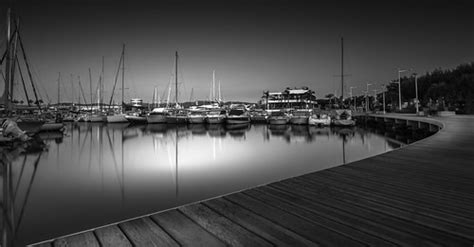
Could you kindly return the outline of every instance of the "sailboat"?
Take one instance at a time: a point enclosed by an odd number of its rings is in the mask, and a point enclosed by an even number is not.
[[[353,126],[355,125],[355,121],[352,117],[352,111],[349,109],[336,109],[338,110],[334,110],[332,116],[333,116],[332,120],[332,124],[336,126]],[[344,94],[344,74],[343,70],[344,66],[344,53],[343,38],[341,38],[341,103],[343,102]]]
[[[175,102],[176,100],[175,108],[170,110],[166,118],[167,123],[172,124],[185,124],[187,123],[188,115],[186,110],[182,109],[180,109],[178,101],[178,53],[176,50],[175,55]]]
[[[129,121],[126,119],[126,115],[123,112],[123,105],[120,108],[120,112],[113,112],[112,114],[107,116],[107,122],[110,123],[126,123]],[[124,101],[124,60],[125,44],[123,44],[122,54],[120,59],[119,64],[121,63],[122,65],[122,96],[121,103],[122,105]],[[111,97],[109,104],[109,110],[111,105],[115,87],[116,86],[120,65],[117,71],[117,72],[113,89]]]

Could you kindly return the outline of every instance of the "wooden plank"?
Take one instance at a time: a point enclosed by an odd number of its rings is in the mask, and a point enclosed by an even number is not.
[[[106,246],[115,247],[113,246],[121,247],[125,247],[132,246],[132,245],[126,237],[124,233],[115,225],[111,226],[109,226],[97,229],[94,231],[98,239],[101,246]]]
[[[227,199],[277,224],[297,233],[302,236],[318,244],[334,246],[363,246],[363,243],[357,241],[347,236],[329,229],[306,218],[302,218],[280,209],[267,204],[243,193],[238,193],[224,197]]]
[[[360,188],[336,181],[323,178],[320,178],[316,180],[312,180],[297,178],[294,181],[302,182],[308,186],[312,186],[315,191],[319,190],[326,191],[334,190],[359,197],[365,200],[373,201],[401,209],[414,211],[418,214],[464,226],[470,226],[474,225],[473,221],[469,220],[462,216],[453,215],[448,212],[441,211],[436,208],[429,208],[421,204],[400,200],[382,193],[378,193],[371,190],[370,189]],[[317,188],[313,187],[320,185]]]
[[[418,191],[407,189],[400,187],[394,186],[384,183],[373,182],[369,180],[358,180],[349,174],[345,174],[336,170],[326,170],[324,174],[326,177],[331,176],[340,180],[348,182],[356,186],[361,186],[367,188],[373,188],[373,190],[383,190],[383,192],[391,195],[395,195],[410,201],[416,200],[425,204],[429,204],[430,207],[437,207],[442,208],[456,214],[463,215],[472,219],[474,219],[474,213],[473,208],[469,205],[463,204],[457,201],[444,200],[445,198],[430,194],[423,191],[417,190]]]
[[[181,213],[182,212],[194,221],[226,243],[232,246],[273,246],[269,242],[230,220],[226,218],[207,207],[201,204],[193,204],[195,205],[190,205],[180,208]]]
[[[363,188],[368,190],[373,193],[378,193],[411,203],[423,205],[427,207],[448,212],[455,215],[472,218],[472,211],[469,210],[456,204],[456,202],[439,200],[442,198],[436,198],[414,191],[404,190],[400,188],[395,188],[387,185],[371,182],[364,180],[356,180],[349,176],[333,172],[329,170],[325,170],[324,172],[313,174],[312,179],[319,179],[324,178],[339,182],[343,182],[352,186]]]
[[[146,217],[142,218],[129,221],[119,224],[120,227],[134,246],[179,246],[179,244],[177,243],[165,232],[150,219]]]
[[[303,197],[289,193],[278,191],[270,187],[266,187],[255,191],[248,191],[260,198],[278,198],[286,203],[281,206],[298,212],[302,209],[315,213],[325,215],[333,220],[351,227],[357,226],[356,230],[362,232],[353,237],[364,242],[368,245],[374,246],[401,245],[407,245],[409,244],[431,246],[437,246],[436,242],[425,237],[416,236],[411,232],[402,230],[389,224],[395,221],[383,215],[375,215],[377,218],[371,217],[372,215],[361,215],[357,213],[358,208],[347,207],[347,205],[335,205],[332,203],[325,203],[320,201],[325,200],[331,200],[326,197],[319,198],[313,201]],[[372,243],[360,238],[361,234],[367,240],[367,236],[378,237],[384,241],[393,243],[376,244]],[[337,228],[341,233],[348,234],[352,234],[343,228]],[[388,220],[387,225],[383,224],[384,220]]]
[[[270,242],[278,246],[318,246],[317,244],[295,233],[268,220],[241,207],[236,204],[222,198],[211,200],[204,203],[207,206],[217,211],[226,217],[253,232],[261,236]]]
[[[100,246],[97,240],[92,232],[87,232],[83,233],[67,237],[58,239],[59,240],[54,241],[54,246],[57,247],[81,247],[83,246],[98,247]]]
[[[340,218],[346,220],[352,217],[357,217],[370,219],[370,223],[378,226],[373,233],[377,235],[381,233],[384,234],[388,231],[400,231],[411,236],[407,237],[397,237],[411,243],[415,243],[411,237],[418,239],[426,239],[436,243],[443,242],[449,244],[467,244],[473,241],[468,239],[474,234],[474,228],[461,228],[454,224],[448,224],[442,221],[418,215],[414,215],[413,212],[403,210],[354,196],[332,190],[322,190],[319,188],[312,190],[308,188],[304,188],[299,185],[294,183],[289,186],[277,183],[260,190],[285,198],[290,202],[301,205],[306,205],[309,209],[321,204],[325,205],[329,208],[346,212],[349,216],[344,216]],[[356,225],[363,227],[360,223]],[[383,228],[389,228],[388,230]]]
[[[217,238],[211,234],[187,217],[180,212],[176,210],[170,210],[165,212],[160,213],[150,216],[153,220],[169,233],[181,246],[225,246],[225,244]]]

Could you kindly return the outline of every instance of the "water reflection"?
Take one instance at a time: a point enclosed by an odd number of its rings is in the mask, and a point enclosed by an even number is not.
[[[282,125],[182,125],[176,126],[163,124],[141,125],[90,123],[71,123],[64,134],[50,133],[39,136],[47,148],[39,148],[34,152],[20,152],[9,159],[9,165],[2,168],[4,197],[23,195],[24,200],[3,208],[4,222],[10,222],[10,215],[24,223],[9,223],[3,225],[3,229],[11,232],[16,244],[23,245],[162,210],[195,201],[323,169],[360,159],[399,147],[401,143],[392,141],[381,133],[370,132],[360,128],[342,129],[325,127]],[[11,181],[25,180],[27,170],[31,181],[16,182],[15,186],[10,186]],[[12,174],[7,180],[3,174]]]

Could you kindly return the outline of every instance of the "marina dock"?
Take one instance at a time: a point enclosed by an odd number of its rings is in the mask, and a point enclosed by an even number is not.
[[[373,118],[389,118],[397,123],[423,128],[441,128],[438,133],[397,150],[332,168],[292,178],[200,202],[67,236],[60,237],[36,244],[34,246],[248,246],[360,246],[364,245],[387,246],[396,245],[427,246],[472,246],[474,242],[474,116],[435,117],[431,118],[399,115],[374,115]]]

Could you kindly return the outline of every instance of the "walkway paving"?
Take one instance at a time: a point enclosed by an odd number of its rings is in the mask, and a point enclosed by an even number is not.
[[[181,207],[167,211],[43,243],[37,246],[228,246],[315,246],[326,245],[335,246],[390,245],[435,246],[441,245],[454,246],[474,246],[474,116],[456,116],[447,118],[433,118],[444,123],[444,128],[438,133],[428,138],[394,151],[341,166],[274,183],[203,202]]]

